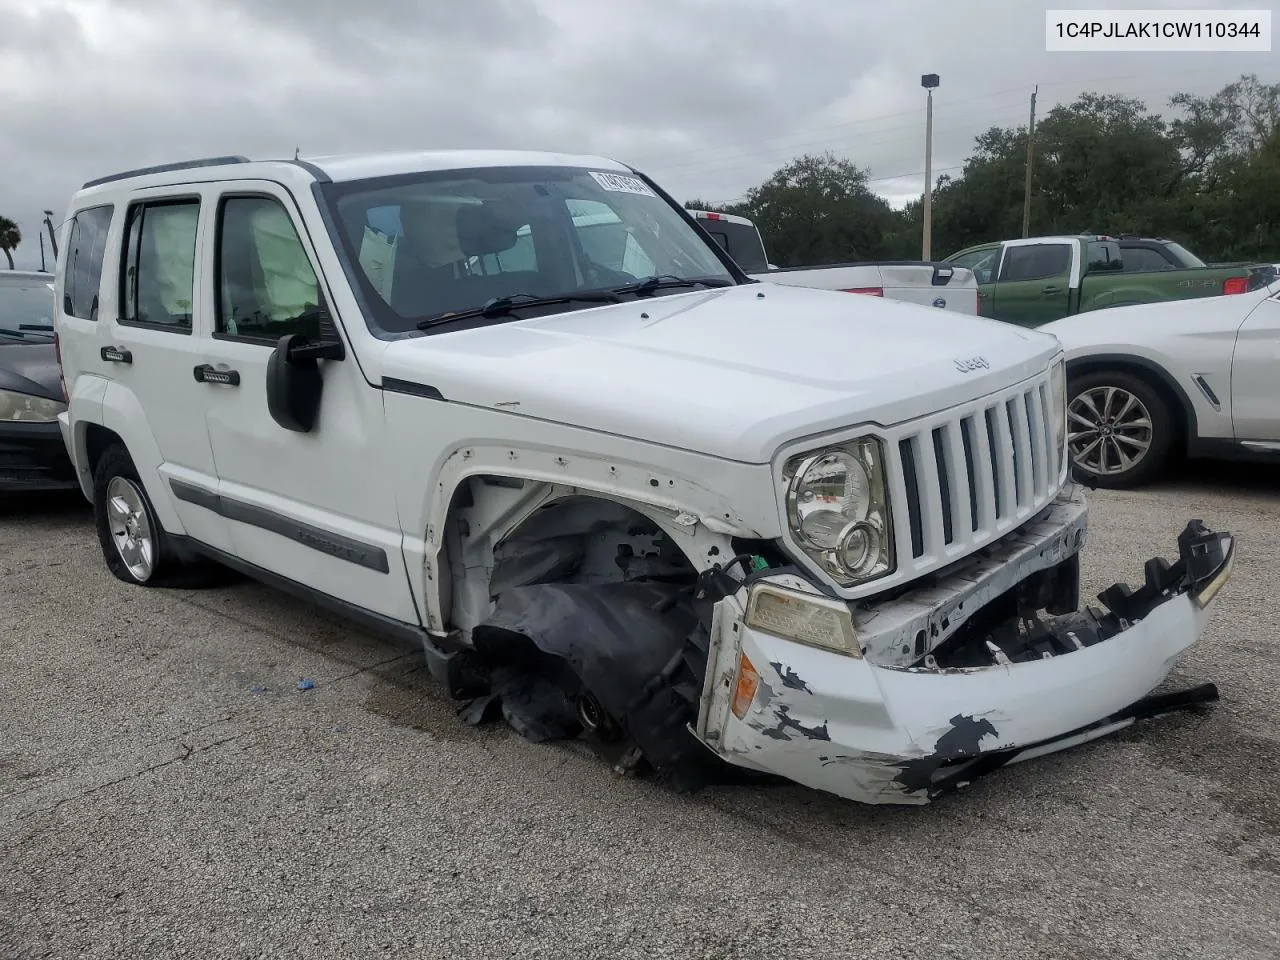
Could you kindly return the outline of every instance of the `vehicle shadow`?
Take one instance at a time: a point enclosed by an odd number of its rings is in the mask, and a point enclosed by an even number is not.
[[[33,522],[92,520],[92,507],[79,490],[48,492],[0,493],[0,522],[15,520]]]
[[[1200,460],[1191,460],[1173,464],[1165,476],[1153,483],[1148,489],[1167,491],[1193,492],[1199,490],[1221,494],[1235,492],[1246,494],[1280,493],[1280,462],[1259,463]]]

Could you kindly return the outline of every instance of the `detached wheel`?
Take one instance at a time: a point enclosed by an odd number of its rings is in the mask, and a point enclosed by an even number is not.
[[[219,579],[213,565],[185,563],[176,555],[162,527],[126,448],[117,442],[105,451],[96,468],[94,476],[94,511],[98,536],[106,564],[115,576],[126,583],[151,587],[193,587],[211,585]]]
[[[1120,489],[1144,485],[1154,479],[1170,461],[1179,426],[1166,400],[1144,380],[1130,373],[1099,371],[1072,380],[1069,389],[1068,418],[1068,446],[1077,478],[1101,488]]]

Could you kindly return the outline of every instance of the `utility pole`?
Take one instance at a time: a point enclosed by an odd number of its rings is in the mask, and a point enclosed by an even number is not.
[[[927,91],[925,162],[925,188],[923,204],[923,224],[922,259],[928,262],[931,258],[932,196],[932,174],[931,170],[932,152],[932,90],[939,86],[939,76],[935,74],[926,74],[921,77],[921,84]]]
[[[51,219],[53,214],[53,210],[45,210],[45,225],[48,231],[53,255],[56,261],[58,253],[57,241],[53,224]]]
[[[1038,90],[1038,84],[1031,95],[1030,104],[1030,117],[1028,131],[1028,138],[1022,228],[1021,236],[1026,239],[1029,235],[1033,164],[1036,101]]]
[[[46,267],[45,250],[44,237],[43,233],[38,233],[38,237],[40,241],[41,267],[41,272],[48,272]]]

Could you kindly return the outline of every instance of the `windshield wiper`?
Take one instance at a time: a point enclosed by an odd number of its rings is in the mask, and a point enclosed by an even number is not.
[[[32,337],[43,336],[50,339],[53,335],[55,329],[51,326],[22,324],[16,329],[0,327],[0,334],[16,339],[25,340]]]
[[[444,314],[422,320],[416,324],[418,330],[427,330],[437,326],[475,317],[494,319],[510,315],[513,310],[525,307],[533,307],[575,303],[620,303],[620,298],[613,292],[597,292],[599,293],[563,294],[543,296],[521,293],[491,299],[481,306]]]
[[[610,291],[616,294],[634,293],[637,297],[652,296],[657,290],[696,286],[719,287],[734,285],[732,280],[711,277],[693,278],[684,278],[672,275],[654,275],[630,284],[614,288]]]

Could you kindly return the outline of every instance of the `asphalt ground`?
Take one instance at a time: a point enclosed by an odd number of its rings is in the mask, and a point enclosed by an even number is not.
[[[27,957],[520,957],[1266,958],[1280,957],[1280,614],[1280,471],[1199,466],[1144,492],[1095,493],[1084,571],[1087,596],[1118,580],[1139,581],[1145,559],[1176,554],[1175,537],[1191,516],[1239,535],[1239,562],[1206,637],[1175,669],[1176,682],[1216,681],[1223,699],[1209,710],[1146,722],[1103,741],[1007,769],[927,808],[870,808],[792,785],[718,787],[685,797],[646,780],[623,779],[574,746],[529,744],[503,726],[465,727],[414,651],[370,635],[254,582],[192,593],[130,588],[108,575],[86,507],[77,497],[29,498],[0,505],[0,956]]]

